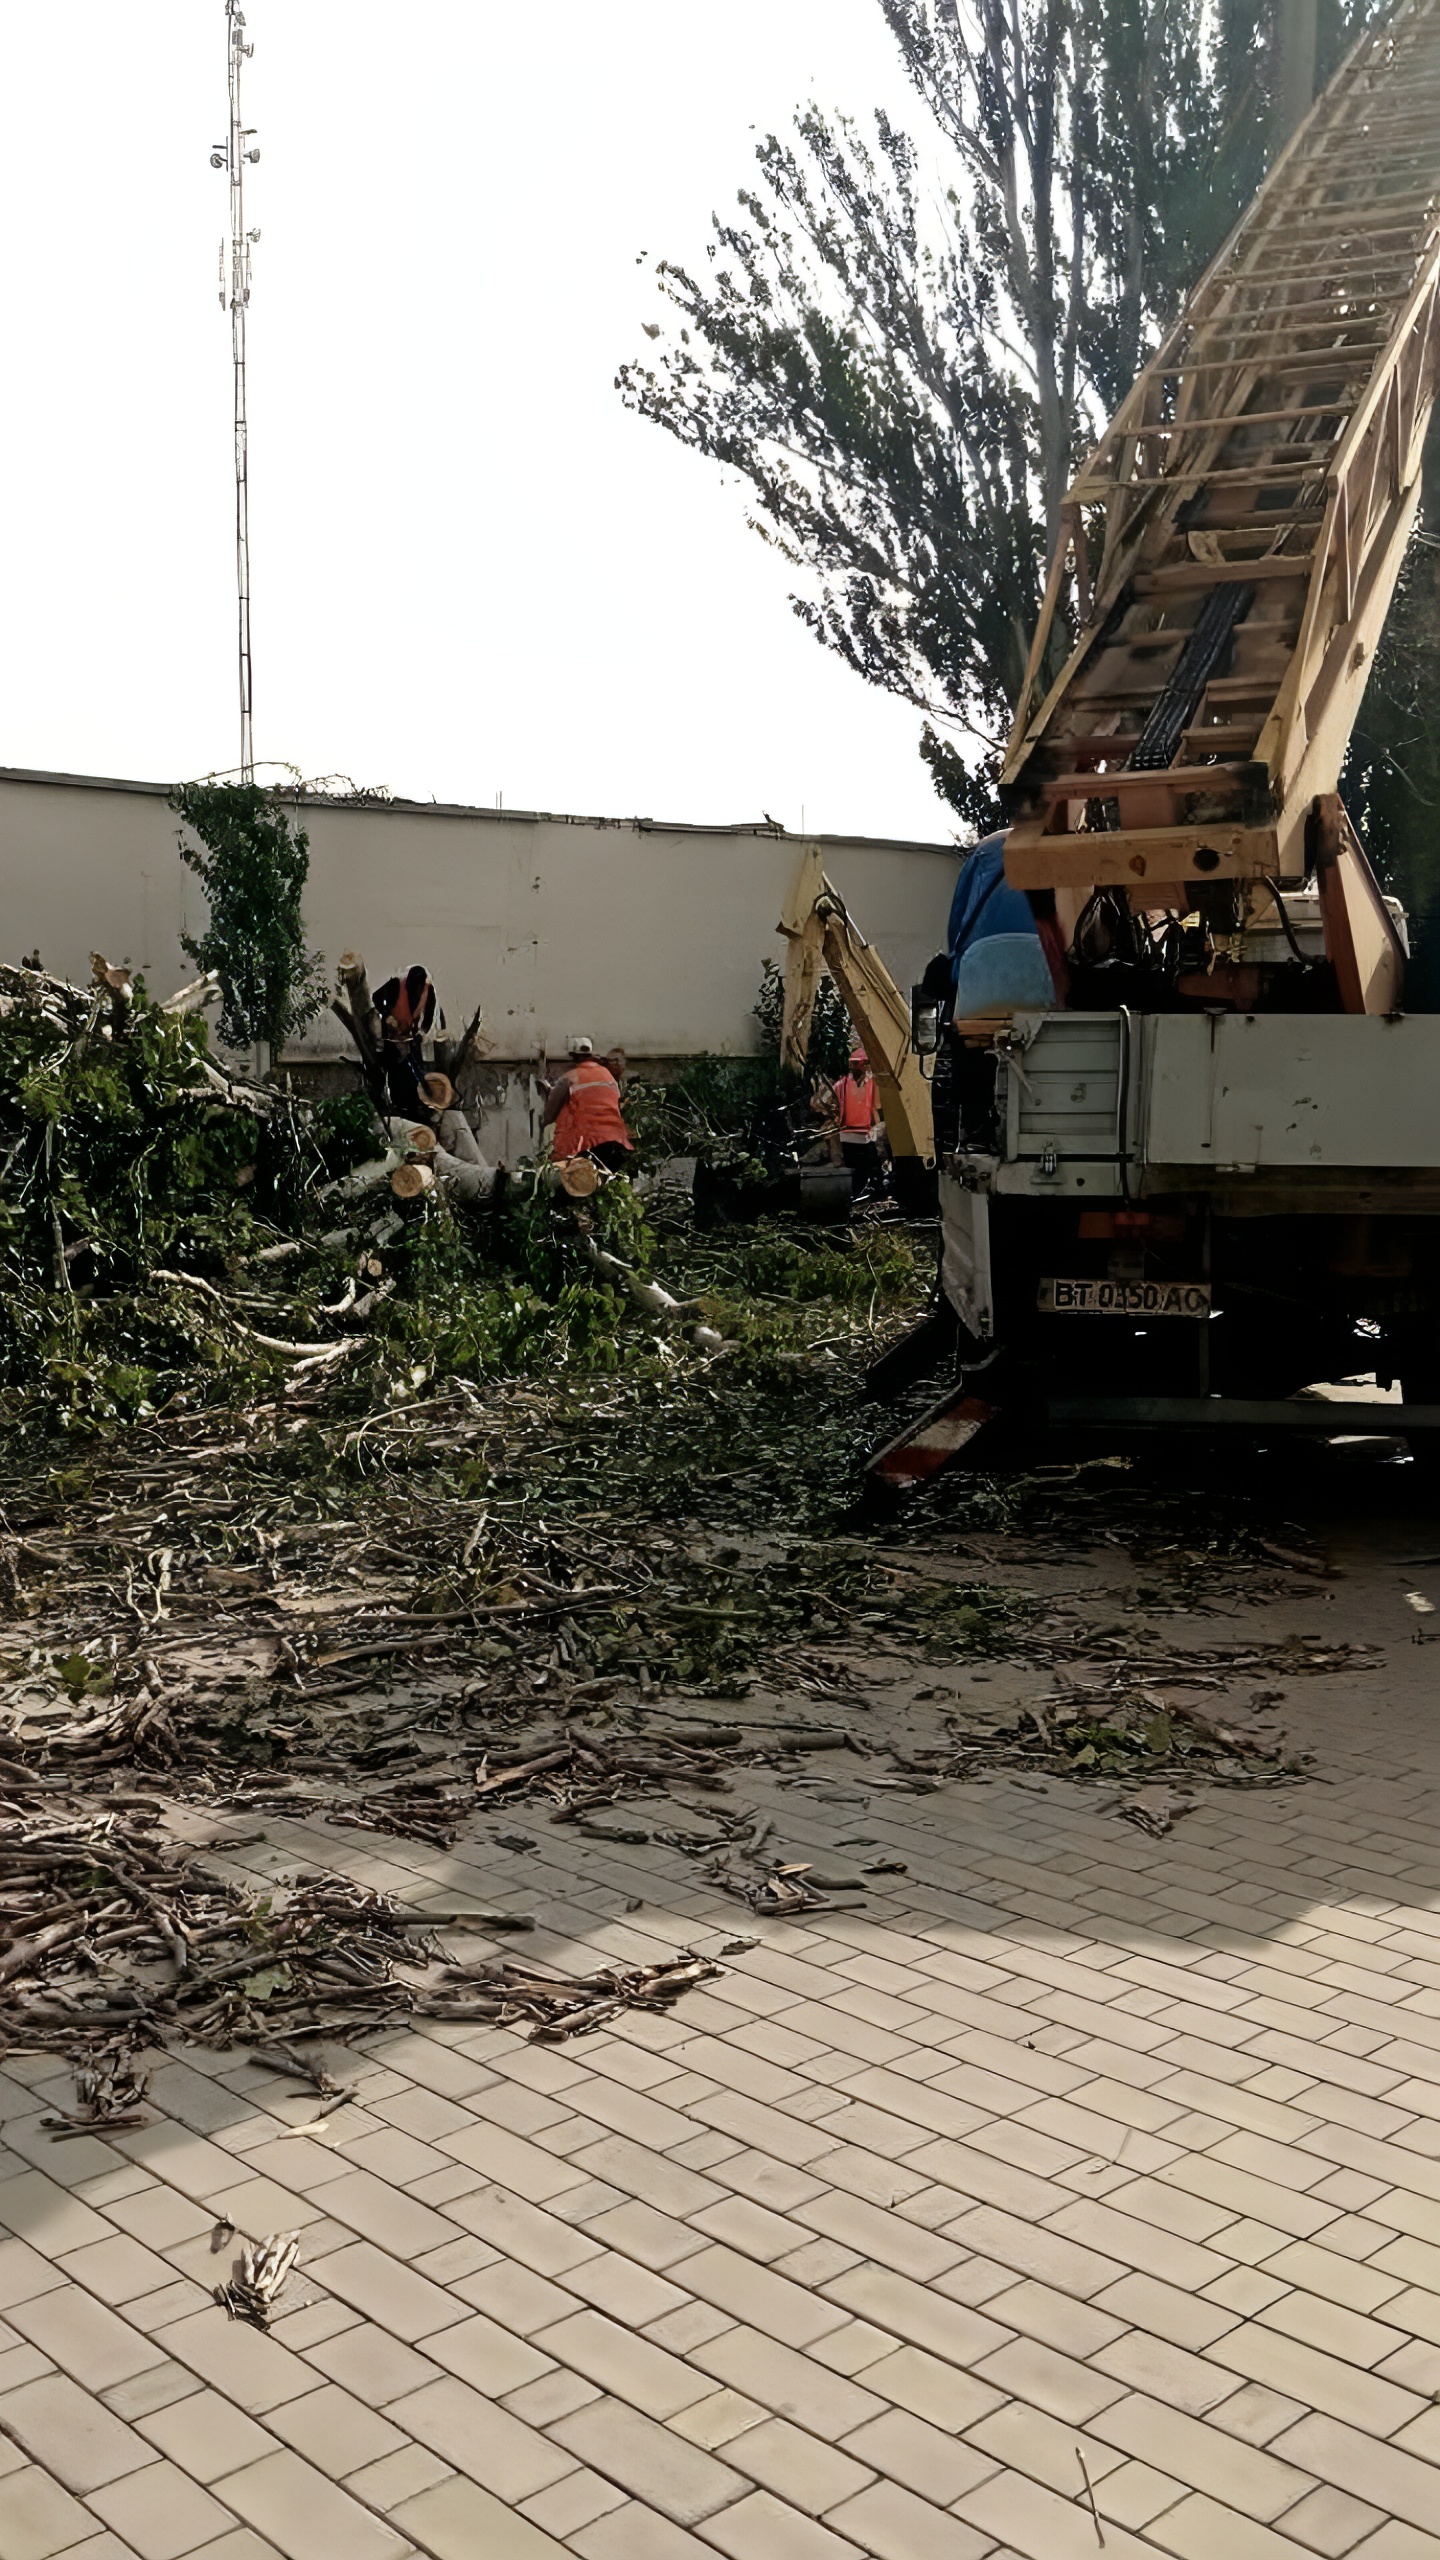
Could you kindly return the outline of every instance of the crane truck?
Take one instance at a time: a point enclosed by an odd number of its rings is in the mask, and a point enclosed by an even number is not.
[[[1417,1456],[1440,1451],[1440,1017],[1405,1012],[1406,919],[1382,891],[1338,793],[1341,766],[1416,516],[1440,347],[1440,0],[1407,0],[1359,40],[1290,141],[1069,488],[1003,770],[1004,870],[1064,956],[1053,1005],[964,1015],[916,996],[905,1041],[895,1033],[899,994],[810,856],[786,911],[789,1053],[799,1055],[818,953],[851,980],[897,1154],[937,1165],[944,1309],[958,1338],[957,1375],[942,1401],[871,1462],[893,1484],[929,1473],[1003,1410],[1055,1425],[1336,1429],[1335,1410],[1300,1391],[1362,1372],[1403,1396],[1403,1427]],[[1393,1402],[1346,1407],[1346,1429],[1397,1429]],[[918,1129],[917,1081],[928,1073],[936,1108]]]

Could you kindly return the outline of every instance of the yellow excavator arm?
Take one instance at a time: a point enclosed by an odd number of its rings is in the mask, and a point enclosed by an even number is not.
[[[841,896],[826,877],[818,845],[806,849],[777,929],[788,943],[782,1035],[782,1062],[799,1074],[804,1070],[815,997],[822,966],[829,971],[862,1040],[874,1074],[892,1153],[930,1166],[934,1160],[930,1095],[911,1041],[909,1006],[879,954],[854,925]]]

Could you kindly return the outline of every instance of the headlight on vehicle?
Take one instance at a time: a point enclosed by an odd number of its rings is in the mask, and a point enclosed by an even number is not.
[[[914,1049],[920,1056],[934,1056],[942,1044],[943,1006],[932,997],[923,985],[912,988],[911,1007],[911,1041]]]

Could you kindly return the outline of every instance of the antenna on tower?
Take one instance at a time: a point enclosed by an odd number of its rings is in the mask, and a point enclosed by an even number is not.
[[[245,18],[237,0],[226,0],[229,114],[227,138],[211,147],[211,166],[228,172],[230,225],[228,264],[224,241],[220,251],[220,304],[230,308],[232,337],[239,680],[242,781],[254,780],[253,718],[248,507],[248,431],[246,359],[246,317],[251,291],[251,244],[260,238],[259,231],[245,228],[244,173],[246,163],[258,162],[260,154],[242,117],[242,69],[255,48],[245,40]]]

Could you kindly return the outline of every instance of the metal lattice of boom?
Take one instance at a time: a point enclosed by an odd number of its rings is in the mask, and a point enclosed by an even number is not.
[[[261,235],[245,226],[244,167],[260,158],[251,129],[243,124],[242,71],[254,48],[245,38],[246,20],[237,0],[226,0],[229,115],[225,140],[211,147],[211,166],[228,172],[230,237],[220,250],[220,302],[230,310],[232,341],[234,463],[236,496],[236,553],[240,730],[240,776],[246,782],[254,779],[250,569],[248,509],[248,413],[246,324],[251,288],[251,245]]]
[[[1187,881],[1304,877],[1307,819],[1319,796],[1333,793],[1413,522],[1440,345],[1440,0],[1404,0],[1390,19],[1359,42],[1299,128],[1070,489],[1009,750],[1003,793],[1012,819],[1005,868],[1015,886],[1075,891],[1116,884],[1148,908],[1188,903]],[[1078,632],[1062,672],[1045,690],[1068,633]]]

